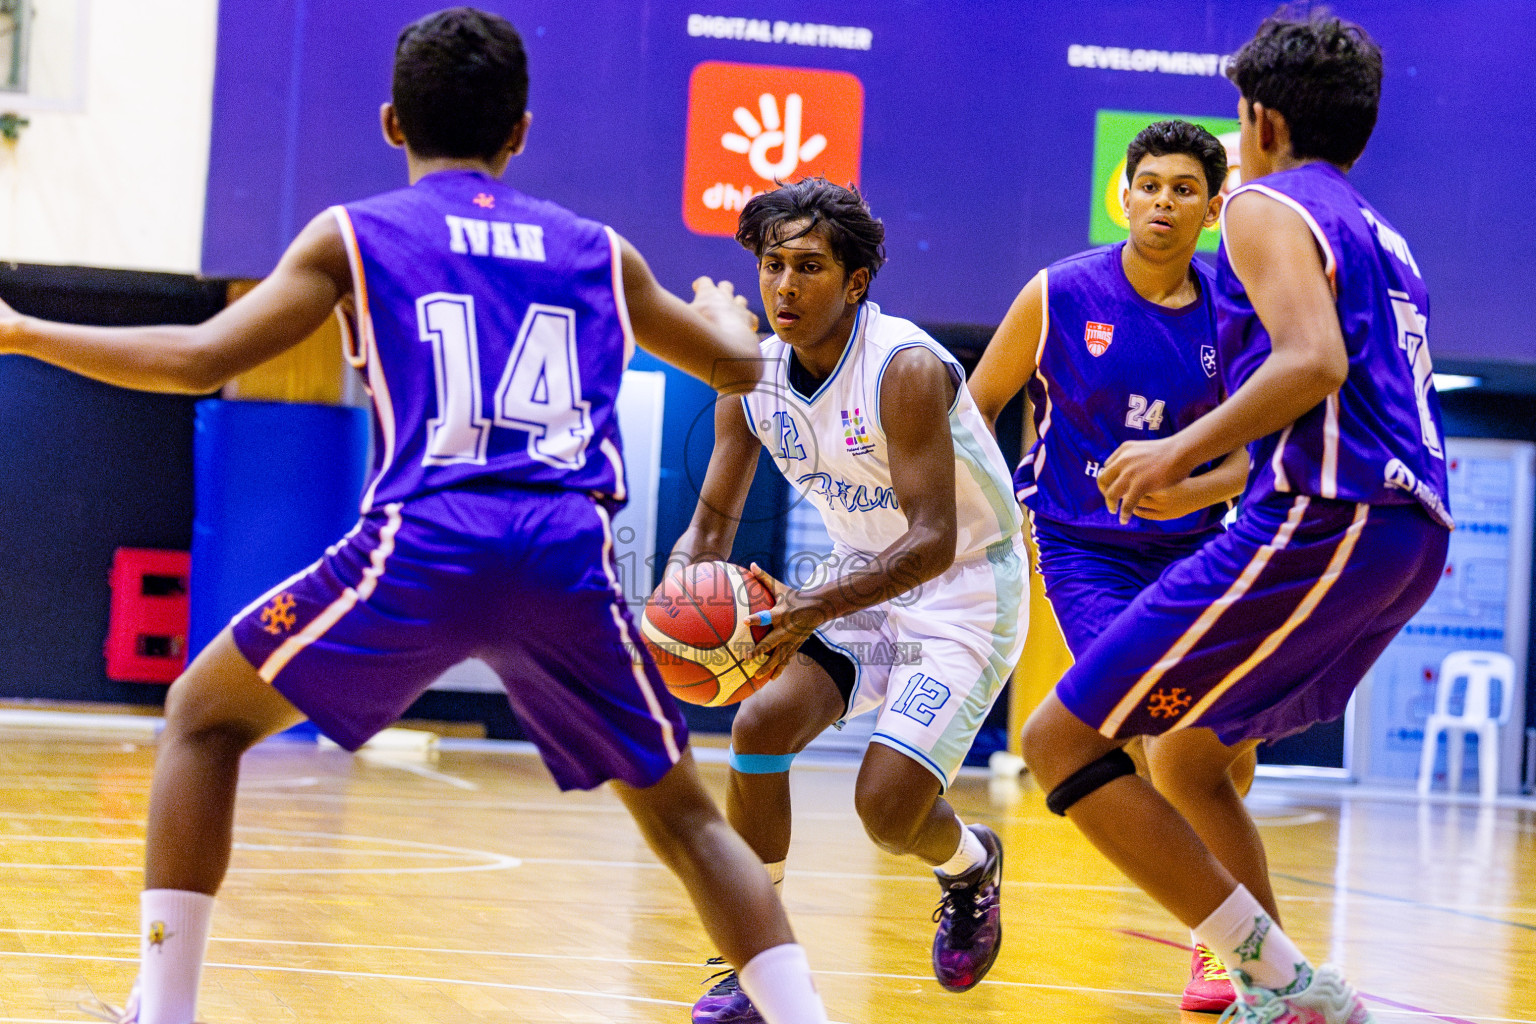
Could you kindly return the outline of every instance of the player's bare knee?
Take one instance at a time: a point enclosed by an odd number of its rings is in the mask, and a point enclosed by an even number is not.
[[[914,847],[932,807],[931,800],[919,807],[908,787],[885,780],[873,780],[861,775],[855,791],[855,808],[869,838],[884,851],[898,855],[909,853]]]
[[[180,677],[167,693],[161,742],[188,742],[242,752],[260,739],[262,734],[242,717],[225,710],[221,702],[209,699],[200,680],[189,673]]]
[[[1042,723],[1041,716],[1035,715],[1026,722],[1021,735],[1021,752],[1030,773],[1044,784],[1044,779],[1056,777],[1061,771],[1056,763],[1059,759],[1059,746],[1047,725]]]
[[[780,702],[748,700],[741,705],[732,724],[732,749],[741,754],[795,754],[800,752],[813,736],[806,736],[803,719],[795,714],[793,708]]]
[[[700,784],[690,758],[676,765],[661,779],[647,787],[639,788],[617,781],[611,783],[648,843],[659,856],[671,863],[674,857],[685,855],[690,847],[711,840],[708,833],[715,824],[726,827],[718,809]]]

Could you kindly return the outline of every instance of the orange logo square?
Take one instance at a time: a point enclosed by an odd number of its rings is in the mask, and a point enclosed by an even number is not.
[[[684,223],[696,234],[734,236],[740,211],[751,197],[774,188],[776,182],[821,175],[838,184],[857,184],[862,146],[863,87],[857,76],[844,72],[705,61],[695,67],[690,79],[683,203]]]

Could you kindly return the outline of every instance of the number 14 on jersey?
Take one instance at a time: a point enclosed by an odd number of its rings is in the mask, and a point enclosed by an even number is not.
[[[489,417],[483,407],[479,346],[473,296],[438,292],[420,297],[416,302],[420,340],[433,346],[438,415],[431,420],[424,464],[484,463],[492,428],[501,427],[525,432],[529,457],[554,467],[574,470],[584,466],[586,446],[593,433],[589,402],[583,400],[576,349],[575,310],[533,303],[526,312],[496,389]]]

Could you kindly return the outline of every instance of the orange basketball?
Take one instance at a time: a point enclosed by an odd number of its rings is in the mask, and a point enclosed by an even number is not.
[[[770,628],[752,624],[749,617],[774,607],[773,595],[746,570],[722,560],[694,564],[667,576],[648,599],[640,631],[666,685],[675,696],[686,702],[707,706],[725,706],[747,698],[765,682],[750,674],[741,661]]]

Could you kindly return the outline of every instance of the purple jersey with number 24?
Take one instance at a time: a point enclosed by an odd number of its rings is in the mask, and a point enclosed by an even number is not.
[[[623,502],[624,477],[615,404],[624,367],[633,351],[633,337],[623,304],[618,239],[609,228],[469,170],[432,173],[409,187],[334,209],[352,262],[356,305],[346,340],[349,360],[365,374],[376,408],[375,473],[363,499],[363,510],[467,484],[581,491]]]

